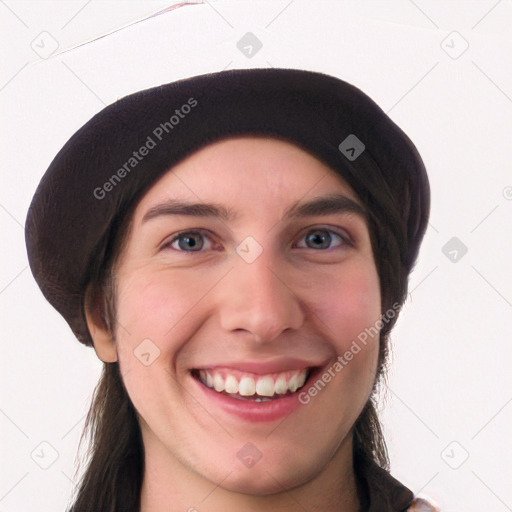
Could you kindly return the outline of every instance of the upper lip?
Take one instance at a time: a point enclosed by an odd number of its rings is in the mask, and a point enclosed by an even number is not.
[[[251,360],[253,361],[235,361],[199,366],[194,368],[194,370],[198,370],[227,369],[232,369],[244,372],[262,375],[309,368],[318,367],[323,363],[309,361],[295,358],[280,358],[271,360],[261,361]]]

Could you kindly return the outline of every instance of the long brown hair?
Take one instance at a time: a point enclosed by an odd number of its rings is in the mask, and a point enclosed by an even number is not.
[[[91,453],[87,468],[79,485],[71,512],[139,512],[140,502],[140,493],[144,468],[144,452],[140,429],[134,408],[123,385],[118,363],[104,363],[103,371],[95,391],[91,407],[87,416],[81,443],[88,440]]]

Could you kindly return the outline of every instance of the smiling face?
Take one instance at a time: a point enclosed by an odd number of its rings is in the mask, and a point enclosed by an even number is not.
[[[98,355],[105,360],[118,359],[125,386],[139,416],[146,456],[146,478],[152,471],[169,474],[170,482],[187,481],[191,492],[221,483],[211,499],[225,490],[260,496],[307,484],[321,478],[338,482],[340,473],[352,473],[351,430],[372,390],[378,358],[378,336],[372,338],[348,359],[345,355],[361,332],[377,323],[381,310],[379,282],[363,208],[349,186],[320,161],[292,144],[272,139],[240,138],[217,142],[193,154],[169,171],[146,193],[134,211],[127,242],[116,266],[117,325],[115,342],[102,342],[98,327],[89,323]]]

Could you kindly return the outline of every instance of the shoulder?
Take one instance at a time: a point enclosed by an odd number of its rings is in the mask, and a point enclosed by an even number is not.
[[[405,512],[440,512],[440,509],[434,504],[428,500],[424,498],[415,498]]]

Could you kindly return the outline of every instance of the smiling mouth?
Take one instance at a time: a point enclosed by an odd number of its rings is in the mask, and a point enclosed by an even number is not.
[[[308,368],[261,375],[229,369],[211,368],[213,369],[193,369],[190,374],[204,386],[220,394],[234,399],[255,402],[267,402],[277,400],[292,395],[300,390],[305,384],[314,368]]]

